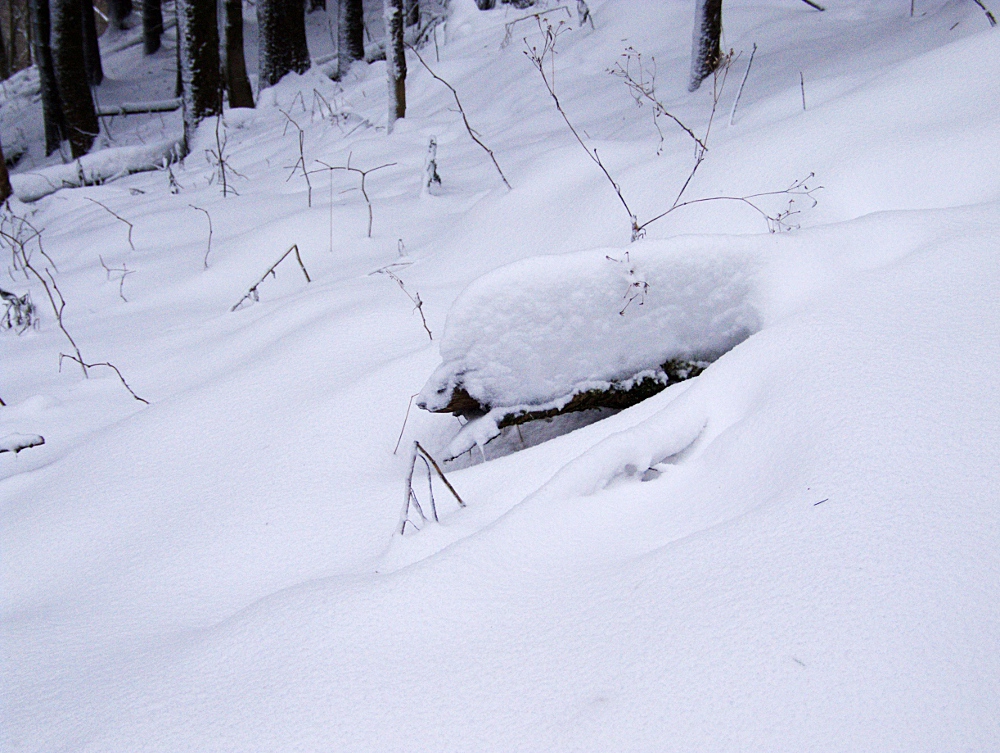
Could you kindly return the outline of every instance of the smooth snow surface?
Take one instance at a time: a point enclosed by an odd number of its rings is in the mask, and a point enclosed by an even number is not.
[[[505,25],[528,12],[454,0],[424,59],[458,91],[471,124],[495,153],[512,191],[466,132],[450,92],[410,59],[406,116],[386,135],[385,63],[355,64],[341,83],[329,80],[334,38],[323,11],[307,16],[313,70],[262,92],[256,110],[228,112],[220,129],[235,191],[224,198],[207,152],[218,148],[214,121],[201,128],[184,164],[9,206],[41,231],[47,260],[31,241],[32,263],[49,267],[66,301],[62,319],[89,363],[112,362],[147,406],[133,399],[109,367],[59,369],[59,352],[71,352],[38,282],[13,273],[1,287],[33,299],[40,327],[0,337],[0,437],[44,435],[45,445],[0,454],[0,742],[2,751],[889,751],[1000,750],[1000,408],[995,381],[1000,355],[1000,86],[1000,35],[967,0],[904,2],[830,1],[822,14],[797,1],[726,0],[724,47],[742,51],[720,100],[706,158],[685,197],[773,192],[815,171],[818,203],[796,201],[792,232],[770,236],[760,215],[737,202],[706,202],[670,213],[630,245],[630,222],[611,186],[568,131],[522,49],[541,40],[533,21],[520,22],[504,47]],[[641,222],[667,209],[692,168],[690,137],[636,102],[608,70],[629,45],[656,62],[656,96],[700,134],[711,114],[711,80],[687,94],[693,2],[590,1],[595,26],[560,33],[553,72],[562,106],[590,148],[596,148]],[[703,373],[627,410],[522,450],[516,428],[443,469],[468,506],[461,510],[438,481],[433,488],[441,521],[396,534],[413,440],[440,460],[461,427],[454,417],[417,410],[415,396],[437,367],[505,400],[546,400],[588,380],[609,380],[671,353],[727,351]],[[127,34],[104,41],[107,81],[96,89],[103,107],[172,96],[174,31],[148,60]],[[26,73],[1,93],[0,139],[25,145],[14,182],[59,163],[40,156],[41,117]],[[99,147],[153,147],[181,136],[180,113],[103,118]],[[294,242],[311,283],[290,254],[258,288],[259,301],[229,310]],[[428,141],[435,136],[441,187],[423,192]],[[759,48],[732,123],[728,119],[753,43]],[[247,65],[255,77],[256,24],[246,12]],[[413,491],[427,505],[427,475],[418,463]],[[637,280],[649,287],[620,314]],[[370,8],[369,29],[381,35],[380,9]],[[433,342],[413,308],[418,294]]]

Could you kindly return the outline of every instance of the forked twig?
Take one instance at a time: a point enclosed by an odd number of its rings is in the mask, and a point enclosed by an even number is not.
[[[422,522],[430,522],[425,513],[413,488],[413,476],[418,457],[424,464],[427,470],[428,486],[432,517],[435,522],[439,522],[439,517],[433,492],[432,468],[458,503],[460,508],[465,508],[466,504],[454,488],[432,456],[415,440],[411,449],[409,466],[405,482],[405,501],[401,512],[398,533],[403,536],[408,524],[419,530],[418,526],[410,520],[409,515],[411,507],[415,508]]]
[[[102,255],[99,255],[99,259],[102,266],[105,269],[108,281],[111,281],[111,274],[114,272],[119,274],[119,295],[124,302],[128,302],[128,300],[124,295],[123,290],[123,286],[125,279],[128,275],[133,274],[135,270],[129,270],[124,262],[123,263],[121,268],[110,268],[104,261]]]
[[[289,175],[286,179],[286,183],[295,175],[296,171],[300,168],[307,184],[307,197],[308,207],[311,207],[312,188],[309,176],[304,155],[304,142],[305,132],[293,118],[286,112],[279,108],[279,111],[286,117],[287,121],[285,131],[286,134],[288,124],[294,125],[298,132],[298,143],[300,156],[294,165],[290,167],[290,171]],[[304,99],[303,101],[303,110],[305,111]]]
[[[320,164],[330,171],[339,170],[343,170],[359,174],[361,178],[360,190],[366,202],[368,210],[368,224],[367,235],[370,239],[372,235],[373,217],[372,204],[366,190],[366,175],[385,168],[394,166],[398,163],[387,163],[367,170],[363,170],[351,166],[350,162],[353,153],[349,153],[346,166],[333,166],[321,160],[315,160]]]
[[[302,261],[297,244],[293,244],[264,274],[257,282],[250,287],[248,291],[236,304],[231,307],[230,311],[234,312],[247,300],[259,301],[258,286],[264,282],[268,276],[276,277],[276,267],[287,257],[294,251],[298,263],[306,279],[306,283],[311,283],[311,279]]]
[[[467,131],[471,139],[485,151],[489,156],[506,187],[511,191],[511,186],[505,176],[497,161],[494,152],[481,141],[476,132],[471,126],[468,119],[457,92],[453,86],[434,72],[423,59],[415,48],[410,45],[406,45],[414,54],[422,65],[434,79],[441,83],[449,89],[452,94],[460,113]]]

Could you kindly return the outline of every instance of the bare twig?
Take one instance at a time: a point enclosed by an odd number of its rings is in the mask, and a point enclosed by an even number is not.
[[[134,273],[134,270],[129,270],[124,262],[123,263],[121,268],[111,268],[104,262],[103,257],[99,254],[99,259],[102,266],[105,269],[108,281],[111,281],[111,274],[114,272],[119,273],[119,295],[124,302],[128,302],[128,299],[124,296],[123,289],[124,280],[129,275]]]
[[[290,124],[296,128],[298,133],[299,158],[293,166],[289,166],[291,171],[286,179],[286,182],[292,178],[298,169],[301,169],[304,178],[307,184],[308,207],[311,208],[312,186],[304,155],[304,144],[305,132],[293,118],[286,112],[279,109],[287,120],[285,131],[283,134],[287,132],[287,126]],[[304,99],[303,101],[303,110],[305,111]]]
[[[756,42],[754,43],[746,71],[739,87],[731,112],[729,124],[731,126],[733,125],[737,108],[742,95],[743,90],[749,75],[757,48]]]
[[[413,488],[413,476],[418,458],[423,462],[427,471],[428,491],[433,521],[440,522],[433,491],[432,468],[458,503],[459,507],[466,508],[465,503],[449,481],[433,457],[415,440],[411,448],[408,470],[405,482],[405,498],[404,505],[401,511],[398,533],[404,535],[407,523],[420,531],[418,526],[410,520],[409,515],[411,507],[415,508],[422,522],[430,522],[425,513]]]
[[[517,24],[527,20],[534,19],[539,22],[542,16],[548,13],[554,13],[562,10],[566,12],[568,18],[572,19],[572,14],[568,7],[564,5],[526,15],[505,24],[505,35],[501,45],[501,49],[506,47],[512,42],[512,35],[514,28]]]
[[[63,359],[68,359],[76,362],[86,369],[98,367],[106,367],[112,369],[116,374],[123,385],[132,396],[136,400],[148,405],[149,402],[135,393],[128,384],[117,367],[108,362],[90,363],[84,363],[81,359],[76,356],[60,353],[60,371]]]
[[[806,4],[818,11],[825,11],[825,7],[818,4],[812,0],[801,0]],[[912,14],[912,1],[911,3],[911,16]]]
[[[415,440],[415,449],[425,457],[429,461],[440,478],[457,501],[460,507],[466,507],[466,504],[448,480],[445,475],[431,455]]]
[[[294,251],[298,263],[306,279],[306,283],[311,283],[311,279],[302,261],[297,244],[293,244],[264,274],[257,282],[250,287],[248,291],[230,310],[231,312],[235,311],[247,300],[259,301],[258,286],[264,282],[268,276],[276,277],[276,267],[287,257]]]
[[[496,159],[494,152],[481,141],[476,132],[471,126],[460,100],[457,92],[453,86],[435,73],[426,63],[414,47],[406,45],[416,56],[418,60],[433,78],[448,88],[451,92],[461,115],[464,124],[468,133],[474,142],[482,148],[489,156],[506,187],[510,190],[511,186],[505,176]]]
[[[414,393],[410,398],[402,427],[396,444],[393,451],[393,455],[398,451],[408,418],[413,400],[418,393]]]
[[[802,72],[800,70],[800,85],[802,102],[802,106],[804,111],[806,110],[806,102],[804,86],[804,77]]]
[[[422,309],[423,303],[417,291],[412,294],[407,290],[403,281],[390,268],[400,264],[392,264],[369,273],[369,276],[380,274],[384,274],[397,283],[397,284],[404,293],[414,304],[414,310],[420,314],[423,326],[428,335],[430,340],[433,341],[433,336],[427,324],[425,316]]]
[[[372,235],[373,216],[372,203],[366,191],[366,179],[367,175],[384,168],[395,166],[397,163],[387,163],[367,170],[363,170],[351,166],[350,162],[352,153],[349,154],[346,166],[333,166],[321,160],[315,160],[326,168],[332,171],[337,170],[343,170],[359,174],[361,177],[360,190],[366,202],[368,210],[368,224],[367,235],[370,239]]]
[[[135,248],[132,240],[133,224],[116,213],[103,203],[90,197],[83,197],[87,200],[101,207],[118,220],[128,226],[128,241],[131,248],[134,252]]]
[[[221,182],[224,199],[230,192],[238,196],[238,192],[230,185],[227,173],[231,173],[246,180],[246,176],[234,169],[229,163],[225,153],[228,142],[228,132],[219,133],[222,120],[222,115],[216,117],[215,132],[216,148],[205,150],[206,160],[216,168],[216,174]]]
[[[989,22],[991,27],[995,27],[999,24],[996,19],[992,13],[987,7],[982,0],[973,0],[984,12]]]
[[[211,249],[213,233],[212,219],[208,211],[192,204],[188,204],[190,208],[203,212],[206,216],[208,220],[209,228],[208,240],[206,253],[204,257],[204,269],[208,270],[208,259]]]

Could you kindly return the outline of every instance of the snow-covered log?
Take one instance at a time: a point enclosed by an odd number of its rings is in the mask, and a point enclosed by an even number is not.
[[[170,99],[132,103],[123,103],[119,105],[102,107],[97,110],[98,116],[120,116],[134,114],[144,114],[175,111],[181,107],[183,102],[182,98],[172,98]]]
[[[70,163],[10,176],[15,196],[23,202],[32,202],[61,189],[101,184],[134,173],[160,169],[166,164],[180,159],[183,152],[183,140],[179,139],[147,145],[113,148],[86,155]]]
[[[15,434],[11,434],[0,438],[0,453],[5,453],[10,452],[16,454],[25,449],[42,445],[46,442],[43,437],[39,435]]]

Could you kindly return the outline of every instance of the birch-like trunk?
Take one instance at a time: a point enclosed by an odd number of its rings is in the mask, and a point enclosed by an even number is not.
[[[387,129],[391,134],[395,120],[405,117],[406,103],[405,80],[407,74],[404,43],[404,25],[403,10],[404,0],[384,0],[384,13],[386,36],[385,43],[389,101]]]
[[[696,10],[692,44],[691,72],[688,90],[692,92],[698,89],[702,81],[717,69],[721,58],[721,49],[720,42],[722,23],[722,0],[696,0]]]
[[[66,129],[66,137],[70,143],[72,155],[77,158],[88,152],[98,133],[98,124],[85,66],[82,27],[83,6],[80,0],[54,0],[51,9],[51,25],[53,66]]]

